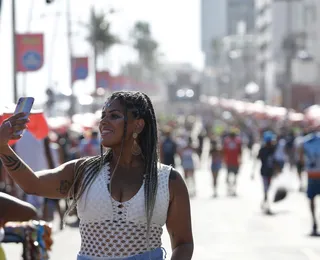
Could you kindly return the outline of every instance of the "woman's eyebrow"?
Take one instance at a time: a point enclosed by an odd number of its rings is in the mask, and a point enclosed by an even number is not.
[[[112,110],[106,110],[101,112],[104,113],[108,112],[109,113],[114,112],[118,112],[122,113],[123,112],[118,109],[110,109]]]

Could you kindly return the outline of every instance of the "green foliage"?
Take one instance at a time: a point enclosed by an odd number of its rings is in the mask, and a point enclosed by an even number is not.
[[[139,55],[139,59],[142,65],[143,65],[150,69],[153,69],[157,60],[157,56],[158,44],[153,38],[151,32],[150,26],[147,22],[139,21],[134,25],[133,29],[131,33],[131,37],[133,40],[133,46],[137,51]]]
[[[91,12],[89,24],[86,26],[88,30],[89,34],[86,40],[90,43],[90,45],[94,48],[96,56],[101,55],[102,55],[107,51],[108,51],[110,47],[117,43],[119,43],[119,40],[117,36],[111,33],[110,28],[111,30],[111,24],[108,20],[107,18],[107,14],[102,12],[98,13],[95,12],[94,9],[91,9]]]

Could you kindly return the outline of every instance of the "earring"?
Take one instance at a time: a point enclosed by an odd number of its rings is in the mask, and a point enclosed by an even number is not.
[[[141,149],[136,140],[138,136],[138,134],[137,133],[133,133],[133,139],[134,139],[131,151],[132,153],[132,155],[137,156],[141,154]]]

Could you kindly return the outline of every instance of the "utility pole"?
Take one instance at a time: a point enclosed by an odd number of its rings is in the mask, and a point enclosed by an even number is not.
[[[73,72],[72,63],[73,55],[72,40],[71,23],[70,2],[72,1],[68,0],[65,0],[66,6],[66,22],[67,40],[68,56],[69,62],[70,82],[71,92],[70,99],[70,103],[69,116],[73,116],[75,113],[75,101],[73,85]]]
[[[12,52],[13,76],[13,98],[15,104],[18,100],[17,78],[16,61],[17,63],[16,50],[16,19],[15,0],[12,0],[12,10],[11,8],[12,14]]]
[[[292,33],[292,4],[290,0],[289,1],[287,0],[287,22],[286,20],[287,26],[287,35],[286,39],[287,41],[287,45],[285,65],[285,75],[286,81],[285,86],[286,88],[284,92],[285,96],[284,99],[284,103],[288,110],[291,109],[292,104],[292,61],[294,53],[293,52],[292,48],[294,39]]]
[[[34,0],[32,0],[31,4],[29,8],[29,11],[27,24],[27,28],[26,32],[29,33],[33,16]],[[25,71],[22,76],[23,77],[22,80],[23,80],[22,83],[22,95],[25,96],[27,95],[27,75]]]

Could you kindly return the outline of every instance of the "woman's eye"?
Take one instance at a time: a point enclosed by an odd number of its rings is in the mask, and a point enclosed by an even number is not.
[[[113,119],[118,119],[121,117],[119,115],[115,114],[111,114],[110,118]]]

